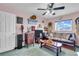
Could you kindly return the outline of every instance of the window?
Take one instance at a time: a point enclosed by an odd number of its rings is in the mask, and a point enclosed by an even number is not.
[[[59,21],[56,21],[55,24],[55,31],[72,31],[72,20],[63,20]]]

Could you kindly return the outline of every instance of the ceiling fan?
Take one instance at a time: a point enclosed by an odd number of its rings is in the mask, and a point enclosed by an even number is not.
[[[46,9],[40,8],[36,9],[39,10],[47,10],[41,15],[47,15],[45,14],[49,13],[53,15],[55,15],[54,9],[55,10],[62,10],[66,7],[64,6],[62,6],[54,8],[53,9],[54,3],[50,3],[48,4]]]

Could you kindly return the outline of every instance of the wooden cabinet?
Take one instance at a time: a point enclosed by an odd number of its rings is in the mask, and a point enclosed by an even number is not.
[[[34,36],[34,32],[27,32],[29,33],[25,33],[25,44],[27,45],[34,44],[35,40]]]
[[[16,22],[16,16],[12,14],[5,12],[0,11],[0,53],[3,52],[11,50],[15,48],[15,36]]]

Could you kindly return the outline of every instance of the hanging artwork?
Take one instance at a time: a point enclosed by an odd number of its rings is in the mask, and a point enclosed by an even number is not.
[[[35,25],[36,25],[38,21],[37,22],[37,18],[36,15],[32,15],[28,20],[28,24]]]
[[[51,27],[52,26],[52,22],[49,22],[48,25],[48,27]]]
[[[52,22],[49,22],[48,25],[48,32],[51,33],[52,31]]]
[[[32,25],[36,25],[38,21],[36,20],[28,19],[28,24]]]
[[[42,28],[42,25],[40,24],[37,26],[40,28]]]
[[[37,18],[36,15],[33,15],[29,18],[35,20]]]
[[[75,21],[76,27],[76,32],[79,36],[79,17],[77,17]]]

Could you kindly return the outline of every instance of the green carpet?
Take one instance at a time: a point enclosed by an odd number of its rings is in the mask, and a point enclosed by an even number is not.
[[[29,48],[25,47],[24,47],[21,49],[17,49],[6,52],[2,53],[0,53],[0,56],[56,56],[56,53],[53,51],[48,50],[50,49],[43,48],[39,48],[39,46],[40,45],[36,44],[33,46],[29,46]],[[62,52],[58,55],[63,56],[77,56],[77,52],[79,52],[78,48],[77,51],[74,52],[74,51],[64,48],[62,48]]]

